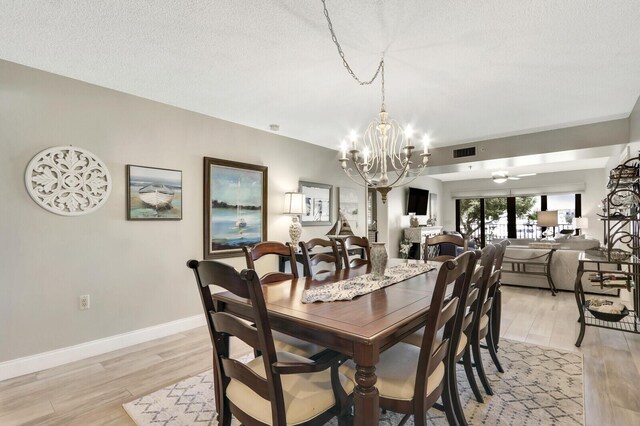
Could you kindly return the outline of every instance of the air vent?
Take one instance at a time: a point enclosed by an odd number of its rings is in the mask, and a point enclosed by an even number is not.
[[[469,147],[465,148],[457,149],[453,150],[453,158],[457,158],[475,156],[476,154],[476,147]]]

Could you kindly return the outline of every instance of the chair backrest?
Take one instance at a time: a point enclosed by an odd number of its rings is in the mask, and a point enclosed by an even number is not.
[[[465,248],[465,241],[463,237],[456,235],[449,235],[439,234],[441,235],[429,236],[426,237],[424,249],[424,260],[442,261],[455,258],[455,256],[449,255],[439,255],[439,251],[438,254],[430,255],[433,250],[440,250],[441,244],[451,244],[456,247]]]
[[[440,266],[429,310],[427,314],[425,327],[420,352],[414,392],[414,403],[418,406],[434,402],[441,395],[444,383],[430,393],[429,398],[433,402],[425,400],[428,378],[446,357],[450,346],[456,314],[460,299],[454,295],[445,303],[445,297],[451,284],[461,293],[468,277],[465,277],[469,267],[469,263],[475,259],[475,253],[467,252],[452,260],[447,260]],[[436,348],[436,336],[439,330],[444,328],[443,337]]]
[[[346,269],[363,265],[370,265],[370,248],[368,239],[365,237],[349,236],[338,241],[340,241],[343,260],[343,267]],[[353,250],[359,248],[364,255],[364,258],[357,258],[349,259],[349,250]]]
[[[303,257],[304,273],[305,276],[313,276],[319,273],[327,272],[332,270],[326,268],[320,269],[314,272],[314,266],[325,263],[327,268],[333,263],[333,270],[336,271],[340,269],[340,259],[337,246],[335,240],[327,240],[320,238],[315,238],[306,242],[302,241],[298,242],[301,248]],[[325,251],[313,253],[313,250],[318,247],[322,247]]]
[[[467,308],[477,301],[478,289],[472,285],[482,277],[482,267],[475,268],[481,257],[481,250],[464,252],[453,260],[459,262],[464,257],[469,257],[467,268],[465,272],[456,280],[453,291],[452,297],[458,297],[458,307],[456,311],[454,320],[449,322],[445,328],[443,335],[450,336],[450,362],[456,363],[455,357],[458,344],[464,332],[468,338],[471,328],[473,315]]]
[[[505,239],[501,241],[496,245],[496,256],[494,266],[494,270],[499,270],[501,269],[507,246],[511,244],[509,240]]]
[[[456,326],[453,333],[456,340],[451,343],[455,349],[451,351],[453,362],[458,362],[455,358],[457,346],[462,334],[466,335],[468,343],[470,340],[472,332],[474,312],[477,308],[479,290],[479,285],[482,279],[484,270],[484,266],[477,266],[482,256],[481,250],[474,250],[474,260],[469,262],[469,266],[466,272],[468,283],[466,287],[466,293],[461,293],[460,303],[455,322]]]
[[[273,424],[285,424],[284,413],[285,413],[284,400],[280,375],[272,371],[272,364],[277,362],[276,353],[260,281],[254,270],[246,269],[239,273],[231,266],[215,261],[203,261],[189,260],[186,265],[194,271],[212,339],[214,370],[220,372],[222,394],[226,399],[226,390],[231,378],[237,380],[251,389],[261,397],[271,402]],[[249,299],[252,306],[252,326],[232,315],[214,310],[209,285],[217,285],[239,297]],[[242,362],[229,358],[228,337],[235,336],[262,354],[265,369],[266,379],[258,376]],[[237,417],[246,418],[247,416],[233,413]]]
[[[496,247],[490,243],[482,249],[482,255],[480,263],[483,268],[482,277],[478,284],[478,289],[479,291],[477,304],[473,307],[474,313],[473,321],[474,323],[473,328],[474,332],[477,332],[482,316],[486,313],[485,306],[491,301],[491,297],[488,297],[489,290],[495,286],[489,283],[494,273],[493,268],[496,255]],[[501,271],[495,271],[498,278]]]
[[[277,272],[269,272],[260,277],[261,284],[267,284],[300,277],[299,276],[297,266],[295,251],[291,245],[273,241],[256,243],[253,247],[249,248],[245,246],[243,248],[248,269],[255,270],[255,261],[267,255],[276,255],[288,258],[291,270],[291,273]]]

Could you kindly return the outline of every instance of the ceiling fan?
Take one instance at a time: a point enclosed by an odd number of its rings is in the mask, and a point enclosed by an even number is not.
[[[510,176],[508,172],[506,171],[495,171],[497,172],[492,172],[492,180],[496,183],[501,184],[507,181],[508,180],[518,180],[522,177],[533,176],[537,173],[533,173],[519,174],[515,176]]]

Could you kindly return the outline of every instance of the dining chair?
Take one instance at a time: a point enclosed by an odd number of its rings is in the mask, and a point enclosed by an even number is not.
[[[459,256],[474,256],[469,260],[467,269],[464,276],[459,277],[453,291],[452,296],[460,298],[454,321],[447,326],[453,326],[451,333],[451,344],[449,349],[447,373],[445,377],[445,389],[451,402],[452,414],[446,412],[448,418],[455,416],[455,422],[449,420],[450,424],[467,425],[459,395],[456,372],[456,365],[464,357],[468,358],[468,362],[471,363],[471,352],[469,344],[473,322],[473,313],[470,309],[477,302],[478,290],[476,285],[482,278],[483,267],[475,267],[482,254],[480,250],[470,251]],[[424,332],[424,327],[402,341],[420,348]],[[479,394],[479,390],[472,372],[468,380],[474,392]],[[442,336],[437,334],[436,339],[441,342]],[[447,334],[447,330],[443,330],[443,335]]]
[[[354,383],[338,372],[345,356],[326,350],[314,360],[286,352],[276,352],[260,281],[254,270],[246,269],[239,273],[231,266],[215,261],[202,261],[190,260],[187,265],[194,271],[206,316],[213,347],[213,366],[219,425],[230,426],[232,415],[246,426],[287,425],[323,425],[333,417],[337,417],[340,425],[346,424],[349,417],[348,412],[351,402]],[[239,297],[250,300],[253,324],[249,324],[230,314],[215,311],[210,291],[209,284],[219,286]],[[229,357],[229,336],[235,336],[262,354],[246,364]]]
[[[295,252],[292,246],[278,242],[270,241],[258,243],[252,247],[243,247],[247,266],[248,269],[256,270],[254,262],[265,256],[272,255],[282,256],[288,258],[291,268],[292,273],[279,272],[275,271],[266,273],[260,277],[260,283],[266,285],[277,282],[297,278],[299,277],[298,272]],[[282,333],[274,331],[273,335],[278,350],[308,357],[323,351],[325,348],[298,338]]]
[[[410,415],[414,415],[414,425],[419,426],[426,425],[426,412],[442,397],[445,413],[453,413],[445,378],[449,367],[449,346],[455,343],[452,338],[459,298],[453,295],[445,302],[445,298],[450,285],[463,285],[467,281],[465,277],[470,261],[475,257],[474,253],[469,252],[464,254],[457,259],[444,261],[439,270],[429,309],[425,316],[425,326],[420,348],[401,341],[382,353],[375,368],[377,379],[376,384],[379,394],[380,407],[385,410],[406,414],[400,424],[404,424]],[[355,364],[348,360],[341,369],[350,379],[355,380]],[[435,337],[442,329],[442,338]]]
[[[496,255],[496,249],[494,245],[488,244],[482,251],[481,265],[484,269],[482,278],[478,287],[479,292],[477,303],[472,308],[474,313],[473,318],[473,327],[471,335],[470,344],[473,357],[473,365],[485,390],[488,395],[494,395],[484,369],[483,362],[480,349],[482,340],[486,339],[486,347],[496,367],[499,372],[504,372],[497,357],[494,347],[492,337],[489,332],[491,321],[493,302],[491,295],[498,280],[500,275],[500,270],[493,271],[493,267]],[[482,403],[484,398],[474,392],[477,400]],[[469,370],[469,366],[465,364],[465,370]],[[467,371],[468,377],[471,371]]]
[[[314,238],[306,242],[302,241],[298,242],[302,252],[304,272],[305,276],[313,277],[317,274],[340,270],[341,264],[339,253],[335,240],[328,240],[320,238]],[[314,272],[314,267],[319,265],[322,268]],[[324,249],[324,251],[313,252],[316,248]],[[333,267],[333,270],[325,269]]]
[[[273,241],[267,241],[258,243],[251,247],[243,246],[242,248],[245,256],[247,268],[255,271],[255,261],[267,255],[273,255],[285,257],[289,261],[291,273],[275,271],[266,273],[260,277],[261,284],[267,284],[282,281],[299,277],[297,266],[295,251],[294,247],[290,245]]]
[[[494,350],[497,351],[499,347],[501,316],[501,308],[502,304],[501,299],[502,294],[500,289],[501,285],[500,278],[495,288],[495,292],[493,298],[494,303],[493,308],[493,313],[491,319],[491,326],[489,332],[491,333],[494,344]],[[506,250],[510,244],[510,240],[504,239],[496,245],[497,250],[496,255],[496,259],[494,265],[494,270],[502,270],[502,265]]]
[[[341,247],[344,269],[346,269],[363,265],[370,265],[370,246],[367,237],[350,236],[338,240]],[[349,258],[349,252],[354,250],[358,250],[363,254],[364,258]]]
[[[464,238],[457,235],[449,235],[439,234],[441,235],[426,236],[424,248],[423,252],[424,252],[423,256],[424,260],[441,261],[452,259],[456,257],[452,255],[440,255],[440,252],[442,244],[451,244],[464,250],[466,247]]]

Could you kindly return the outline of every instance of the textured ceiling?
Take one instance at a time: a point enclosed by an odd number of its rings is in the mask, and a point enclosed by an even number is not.
[[[1,0],[0,5],[0,58],[265,130],[274,122],[280,125],[280,134],[334,148],[350,129],[363,130],[379,109],[379,86],[359,87],[344,70],[329,35],[320,0],[308,1],[171,0],[141,1]],[[353,69],[365,79],[373,73],[381,51],[386,51],[387,108],[391,116],[431,135],[436,146],[440,146],[628,116],[640,92],[640,3],[636,0],[549,0],[443,1],[439,0],[355,1],[327,0],[335,29]]]

